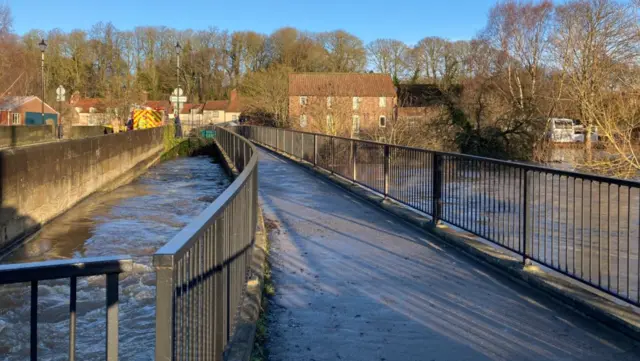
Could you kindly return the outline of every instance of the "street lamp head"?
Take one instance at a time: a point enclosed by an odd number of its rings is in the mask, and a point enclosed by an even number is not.
[[[47,44],[43,38],[40,43],[38,45],[41,51],[41,52],[45,52],[47,48]]]
[[[181,52],[182,48],[181,44],[178,42],[176,42],[176,47],[175,45],[176,50],[176,54],[179,54]]]

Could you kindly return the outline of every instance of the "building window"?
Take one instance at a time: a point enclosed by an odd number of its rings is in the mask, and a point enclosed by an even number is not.
[[[329,130],[333,129],[333,118],[330,114],[326,116],[327,126]]]
[[[355,135],[359,134],[360,128],[360,119],[359,115],[353,115],[352,118],[352,133]]]
[[[12,120],[12,125],[19,125],[21,124],[20,119],[20,113],[12,113],[12,117],[11,122]]]
[[[383,128],[386,127],[386,117],[384,116],[380,116],[379,121],[379,127]]]
[[[213,111],[212,113],[212,117],[217,118],[219,117],[219,111]]]
[[[307,96],[300,96],[300,105],[307,105],[308,101]]]
[[[379,107],[383,107],[382,108],[386,107],[386,97],[379,97]]]
[[[352,101],[353,103],[353,110],[358,110],[360,105],[360,98],[358,97],[353,97]]]
[[[236,115],[232,115],[232,121],[237,121],[238,120],[238,116]]]
[[[331,109],[332,105],[332,97],[328,96],[330,97],[327,97],[327,108],[330,109]]]
[[[303,115],[300,116],[300,126],[301,128],[305,128],[307,125],[307,116],[303,114]]]

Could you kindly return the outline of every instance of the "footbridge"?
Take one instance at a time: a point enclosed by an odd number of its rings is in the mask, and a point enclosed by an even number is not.
[[[249,358],[259,309],[268,309],[266,324],[269,334],[264,346],[273,360],[640,360],[635,334],[636,307],[640,304],[640,184],[636,182],[484,158],[268,127],[239,126],[214,129],[215,143],[234,181],[198,216],[153,255],[155,330],[155,360],[236,360]],[[120,344],[136,341],[119,338],[119,302],[121,274],[136,271],[130,256],[112,256],[0,265],[0,285],[24,284],[21,295],[30,306],[30,358],[35,361],[46,337],[41,330],[42,323],[63,321],[68,329],[68,353],[59,358],[76,360],[81,347],[97,347],[78,342],[77,322],[96,315],[79,313],[79,278],[105,277],[103,350],[106,360],[118,360]],[[50,317],[40,303],[42,281],[63,280],[59,287],[68,287],[69,299],[63,316]],[[270,236],[269,258],[276,293],[263,304],[260,295],[265,252],[264,233]],[[11,305],[2,305],[2,312],[10,312]]]

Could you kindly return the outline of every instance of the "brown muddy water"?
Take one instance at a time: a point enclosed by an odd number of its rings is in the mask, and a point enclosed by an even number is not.
[[[122,360],[153,360],[155,336],[155,275],[152,268],[152,255],[209,205],[231,182],[220,165],[212,162],[212,157],[201,156],[168,160],[157,165],[133,182],[110,192],[93,195],[47,225],[30,241],[1,260],[1,264],[111,255],[130,255],[134,262],[134,271],[120,276],[119,336],[120,348],[119,355]],[[64,360],[68,359],[69,297],[69,279],[39,282],[38,316],[39,360]],[[105,307],[105,276],[78,278],[77,323],[77,360],[96,360],[105,359],[106,312]],[[29,328],[30,288],[28,284],[0,286],[0,360],[24,360],[29,358]]]

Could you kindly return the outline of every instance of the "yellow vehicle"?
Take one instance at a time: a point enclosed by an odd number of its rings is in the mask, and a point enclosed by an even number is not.
[[[153,110],[133,110],[133,129],[145,129],[157,127],[162,126],[163,124],[162,116],[160,112]]]

